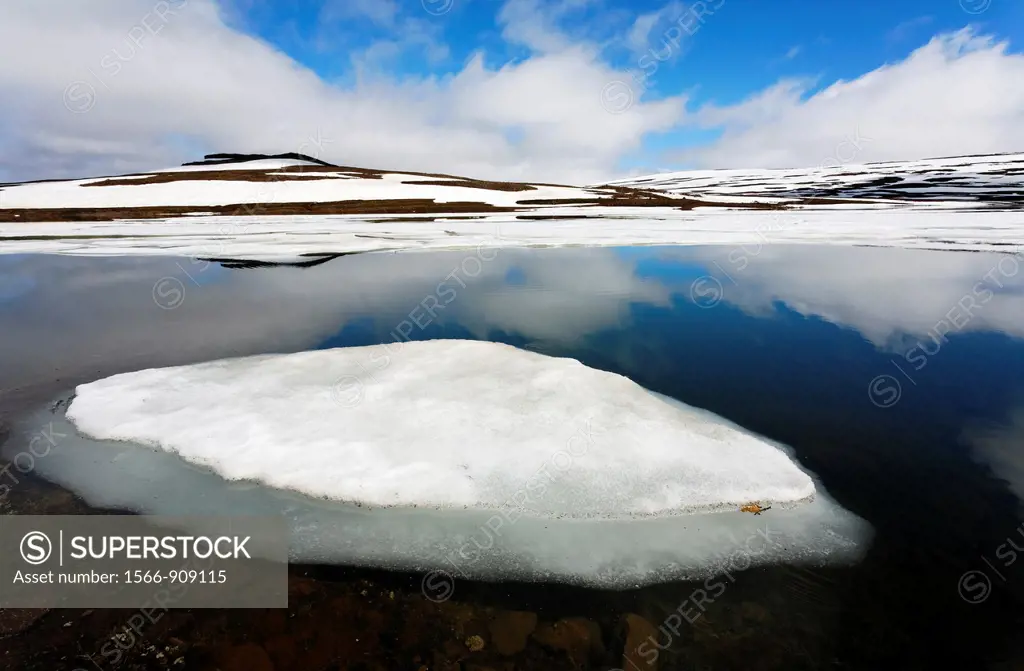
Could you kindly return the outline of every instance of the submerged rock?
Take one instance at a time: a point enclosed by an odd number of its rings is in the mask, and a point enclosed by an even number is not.
[[[521,611],[505,611],[498,614],[489,626],[491,640],[500,654],[505,655],[513,655],[525,649],[530,635],[537,626],[537,613]]]
[[[533,634],[533,638],[544,647],[565,653],[573,664],[580,668],[585,668],[588,658],[593,654],[599,654],[603,653],[600,627],[597,623],[582,617],[572,617],[559,620],[551,624],[544,624],[538,627]]]
[[[659,667],[658,658],[660,653],[654,643],[657,639],[658,631],[648,620],[636,614],[631,613],[624,616],[624,624],[626,631],[626,642],[624,647],[622,664],[624,669],[633,669],[647,671],[656,671]]]

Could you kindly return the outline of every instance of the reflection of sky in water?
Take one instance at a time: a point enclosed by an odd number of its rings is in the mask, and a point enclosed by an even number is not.
[[[218,264],[198,258],[190,258],[186,259],[175,259],[174,264],[178,272],[171,276],[179,280],[187,287],[205,287],[226,280],[229,270]]]
[[[227,269],[211,266],[191,281],[177,264],[193,269],[187,259],[0,256],[0,422],[8,423],[10,409],[36,408],[73,384],[128,370],[239,355],[390,342],[397,327],[419,320],[410,337],[491,338],[626,374],[643,385],[713,412],[789,446],[842,506],[870,521],[876,532],[869,557],[854,569],[746,574],[729,598],[765,605],[775,623],[795,619],[820,625],[836,658],[857,660],[860,649],[903,652],[907,668],[919,663],[917,640],[953,647],[959,668],[985,667],[967,660],[986,650],[992,659],[1010,659],[999,646],[1016,641],[1024,589],[1024,561],[1005,567],[996,549],[1017,536],[1024,479],[1024,271],[1001,278],[992,299],[935,345],[935,327],[1006,255],[918,252],[876,248],[792,247],[503,250],[474,277],[454,272],[472,252],[354,255],[311,268]],[[990,568],[990,560],[1000,572],[985,604],[966,604],[956,589],[962,574]],[[181,280],[185,295],[179,308],[164,311],[153,302],[153,285],[164,276]],[[711,308],[693,303],[693,281],[710,278],[721,282],[721,300]],[[881,375],[901,386],[892,407],[879,407],[868,386]],[[693,591],[686,584],[678,598],[663,585],[652,591],[669,612]],[[445,305],[430,316],[425,309],[435,301]]]
[[[504,280],[506,285],[513,286],[521,286],[526,284],[527,280],[526,274],[521,268],[513,267],[506,272]]]
[[[923,252],[876,248],[768,246],[761,248],[661,248],[506,250],[479,266],[463,262],[475,252],[350,255],[313,268],[230,269],[178,259],[0,256],[0,368],[5,389],[52,380],[83,381],[122,370],[257,353],[392,342],[403,332],[415,339],[460,337],[496,340],[549,353],[575,356],[589,364],[628,375],[645,386],[711,410],[792,445],[810,445],[841,425],[860,441],[928,445],[933,458],[953,458],[965,438],[978,444],[974,454],[1022,483],[1013,444],[1024,422],[1010,421],[1024,405],[1024,273],[1000,272],[992,298],[935,344],[934,329],[1007,255]],[[179,278],[186,294],[180,307],[167,311],[154,304],[153,285],[163,277]],[[899,401],[891,408],[878,408],[869,395],[870,381],[888,375],[899,383]],[[712,307],[693,303],[693,282],[710,276],[722,283],[721,301]],[[914,427],[912,438],[894,432],[894,422]],[[923,344],[929,353],[910,360],[907,353]]]
[[[2,257],[0,257],[0,303],[10,302],[31,292],[34,288],[36,284],[35,279],[30,276],[18,274],[8,274],[4,269],[4,265]]]
[[[0,302],[8,302],[20,297],[28,293],[34,288],[35,284],[32,279],[22,276],[10,276],[0,275]]]
[[[890,338],[906,334],[925,336],[944,320],[952,322],[957,312],[970,311],[969,319],[958,318],[953,330],[962,332],[988,330],[1003,331],[1015,336],[1024,336],[1024,273],[1018,258],[1010,254],[916,252],[878,247],[862,253],[843,247],[763,247],[755,254],[727,248],[705,248],[665,252],[667,257],[702,262],[708,273],[723,283],[724,299],[752,313],[767,312],[773,301],[780,301],[802,314],[813,315],[856,329],[873,342],[884,346]],[[986,302],[983,295],[987,289],[993,296]]]

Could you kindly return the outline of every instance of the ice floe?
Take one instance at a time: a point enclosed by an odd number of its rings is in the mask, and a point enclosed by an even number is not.
[[[65,418],[43,411],[35,422],[57,423],[56,431],[66,435],[36,467],[42,475],[75,491],[94,504],[164,514],[284,514],[293,526],[293,560],[354,563],[406,569],[449,571],[474,578],[556,580],[617,588],[722,571],[722,555],[734,555],[750,565],[776,561],[855,561],[864,550],[870,531],[865,523],[836,505],[785,449],[713,415],[647,391],[626,378],[580,364],[498,344],[472,341],[430,341],[263,356],[125,373],[79,386]],[[737,509],[755,499],[774,507],[759,518]]]

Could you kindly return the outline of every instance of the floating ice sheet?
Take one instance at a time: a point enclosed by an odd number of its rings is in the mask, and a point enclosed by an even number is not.
[[[231,480],[248,480],[321,498],[379,506],[492,509],[518,498],[527,512],[535,516],[622,517],[738,507],[751,500],[798,501],[814,495],[813,481],[780,449],[709,414],[661,399],[622,376],[586,367],[574,359],[552,357],[497,343],[438,339],[395,346],[358,347],[234,359],[121,374],[80,386],[67,414],[83,434],[99,439],[130,441],[166,450]],[[547,487],[528,487],[540,472],[551,481]]]
[[[475,578],[553,580],[612,587],[703,576],[733,567],[776,561],[852,561],[864,550],[868,526],[832,502],[783,449],[717,417],[654,394],[623,377],[560,359],[497,344],[468,341],[428,341],[393,347],[354,348],[244,358],[123,374],[79,386],[66,419],[59,412],[41,412],[30,431],[52,422],[60,437],[35,467],[45,477],[79,493],[92,504],[162,514],[283,514],[293,528],[292,558],[298,561],[351,563],[404,569],[439,570]],[[757,517],[737,510],[750,499],[774,504],[771,511]]]

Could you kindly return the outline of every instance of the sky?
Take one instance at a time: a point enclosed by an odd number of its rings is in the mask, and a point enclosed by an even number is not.
[[[1024,4],[1018,0],[904,0],[896,2],[773,0],[378,0],[105,0],[81,4],[57,0],[4,0],[0,5],[0,181],[95,176],[170,167],[212,152],[300,152],[342,165],[461,174],[482,178],[588,184],[631,175],[690,169],[804,167],[1024,150]]]

